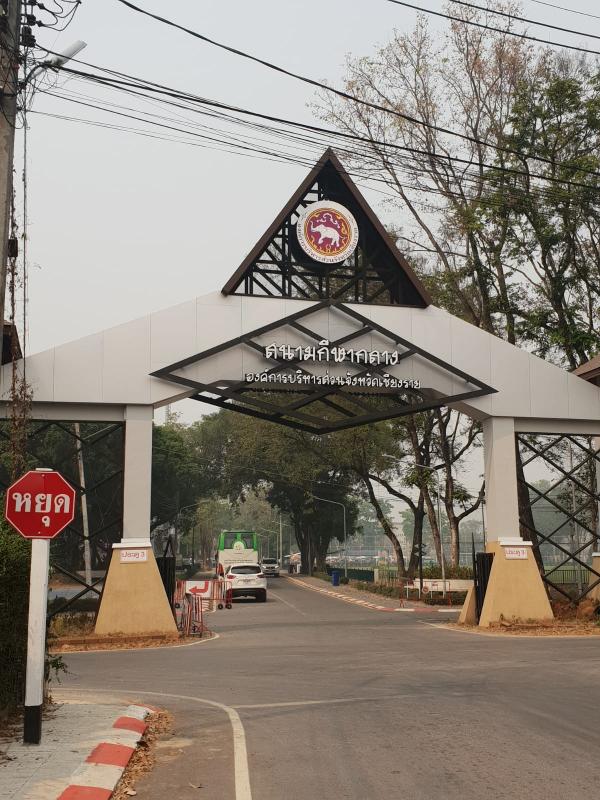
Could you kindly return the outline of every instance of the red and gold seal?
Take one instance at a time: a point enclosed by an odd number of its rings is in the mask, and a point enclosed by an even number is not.
[[[322,263],[340,263],[353,253],[358,243],[358,226],[351,212],[340,204],[328,201],[319,201],[308,206],[299,217],[296,228],[298,241],[305,253],[315,260]]]

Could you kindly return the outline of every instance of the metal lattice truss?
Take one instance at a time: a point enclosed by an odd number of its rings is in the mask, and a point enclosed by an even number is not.
[[[98,424],[94,423],[52,422],[29,422],[27,437],[27,468],[47,467],[59,471],[77,492],[76,515],[72,523],[51,543],[50,560],[51,567],[82,588],[50,613],[49,618],[62,611],[86,595],[94,595],[99,597],[113,542],[119,541],[122,535],[123,503],[123,423]],[[6,453],[10,448],[10,421],[0,422],[0,446]],[[86,581],[84,569],[84,549],[87,545],[93,574],[100,577]],[[0,464],[0,487],[5,490],[12,482],[4,464]],[[87,537],[84,533],[83,505],[86,509]]]
[[[333,152],[328,149],[222,290],[226,294],[313,300],[331,298],[346,302],[390,305],[397,304],[423,308],[431,302],[427,291],[376,216]],[[340,203],[354,214],[359,230],[359,243],[354,253],[341,263],[325,265],[314,261],[300,249],[296,233],[296,222],[306,207],[312,203],[324,200]]]
[[[600,486],[600,452],[594,448],[592,437],[585,436],[518,434],[517,439],[523,470],[520,480],[520,498],[526,501],[520,503],[520,523],[524,537],[531,538],[543,579],[548,586],[569,599],[577,602],[600,582],[600,573],[591,567],[592,553],[598,550]]]
[[[312,433],[323,434],[383,420],[395,418],[493,393],[494,389],[342,304],[325,301],[154,372],[154,376],[194,390],[193,399]],[[276,335],[284,341],[295,341],[297,351],[304,345],[315,347],[323,343],[325,328],[334,324],[346,332],[328,343],[330,353],[336,348],[365,347],[366,340],[378,342],[376,346],[398,354],[394,369],[378,364],[353,363],[348,358],[336,365],[338,383],[322,385],[324,365],[289,357],[267,358],[267,338]],[[244,379],[223,379],[203,380],[201,375],[222,374],[221,360],[237,354],[237,365],[243,362],[246,353],[255,367],[263,370],[259,380],[255,371]],[[417,389],[409,379],[402,387],[386,385],[394,375],[402,383],[402,375],[423,376]],[[322,313],[331,315],[324,321]]]

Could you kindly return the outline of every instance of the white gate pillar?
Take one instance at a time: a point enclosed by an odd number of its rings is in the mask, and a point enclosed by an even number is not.
[[[125,430],[123,512],[123,537],[120,543],[114,544],[95,627],[96,635],[120,634],[137,637],[158,634],[177,636],[177,630],[169,601],[166,595],[150,541],[153,411],[151,406],[129,405],[124,408]]]
[[[480,626],[486,627],[501,620],[522,619],[550,620],[554,616],[532,550],[531,542],[527,542],[520,538],[515,427],[513,418],[499,417],[485,420],[483,424],[487,523],[487,552],[494,555],[479,622]],[[476,620],[474,589],[470,589],[459,621],[473,624]]]
[[[487,541],[497,541],[502,538],[520,538],[515,440],[514,418],[496,417],[487,419],[483,423],[485,479],[486,519]]]
[[[150,532],[151,485],[152,475],[152,450],[153,410],[152,406],[127,405],[125,409],[124,482],[123,517],[123,540],[135,539],[149,541]]]

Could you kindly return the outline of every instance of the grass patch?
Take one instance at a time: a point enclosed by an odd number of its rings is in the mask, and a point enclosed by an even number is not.
[[[75,637],[91,635],[94,629],[94,614],[87,612],[65,612],[52,618],[49,629],[49,642],[52,644],[54,640],[69,637]]]

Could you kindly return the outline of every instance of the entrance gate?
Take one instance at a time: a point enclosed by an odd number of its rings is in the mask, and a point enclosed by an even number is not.
[[[333,153],[327,151],[222,290],[27,358],[27,376],[33,392],[32,415],[38,427],[58,426],[63,437],[73,424],[101,423],[108,431],[124,430],[122,507],[115,493],[114,504],[87,538],[113,547],[96,630],[131,633],[173,629],[173,619],[150,543],[150,509],[153,410],[185,397],[318,434],[448,405],[482,422],[484,443],[488,550],[494,557],[481,614],[482,625],[504,616],[547,618],[552,614],[528,538],[543,561],[548,545],[582,570],[595,535],[591,517],[597,492],[584,496],[584,482],[561,460],[565,485],[576,488],[572,508],[555,494],[563,489],[539,490],[535,477],[519,475],[514,436],[531,457],[539,457],[532,435],[567,437],[576,453],[582,453],[578,436],[600,437],[600,387],[513,346],[432,305],[431,298]],[[536,523],[536,496],[570,518],[563,529],[584,509],[574,529],[586,537],[568,547]],[[84,498],[110,484],[109,474],[84,487],[76,475],[71,449],[72,470],[66,473]],[[544,567],[545,583],[559,585],[556,574],[567,565],[564,561]],[[11,365],[1,371],[4,398],[8,400]],[[519,515],[519,496],[527,498],[532,511]],[[54,456],[43,464],[64,471]],[[82,590],[98,592],[98,587],[84,581]],[[600,574],[600,565],[593,567],[591,584]],[[553,447],[540,446],[547,459]],[[86,534],[78,527],[76,541]]]

